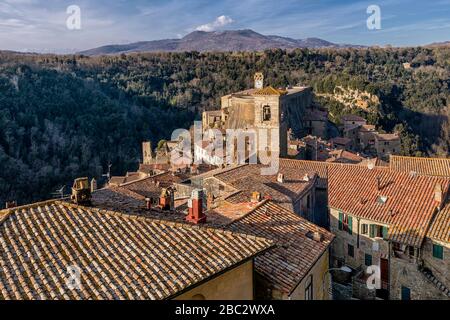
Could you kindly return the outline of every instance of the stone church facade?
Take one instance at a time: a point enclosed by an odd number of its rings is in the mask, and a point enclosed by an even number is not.
[[[202,118],[203,130],[205,131],[212,128],[225,130],[228,129],[240,129],[244,131],[253,131],[257,133],[256,141],[260,151],[269,151],[278,152],[282,157],[287,154],[288,138],[288,130],[291,129],[294,135],[300,137],[306,135],[303,117],[307,110],[312,108],[312,89],[308,87],[297,86],[282,88],[275,88],[271,86],[264,86],[264,79],[262,73],[256,73],[254,77],[255,84],[253,88],[230,94],[221,97],[221,110],[209,111],[204,112]],[[278,134],[278,141],[272,145],[271,134],[267,134],[267,143],[263,145],[261,142],[263,138],[258,135],[259,129],[266,129],[275,130]]]

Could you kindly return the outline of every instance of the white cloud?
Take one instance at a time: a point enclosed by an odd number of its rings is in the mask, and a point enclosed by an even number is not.
[[[218,17],[213,22],[196,27],[197,32],[198,31],[204,31],[209,32],[214,31],[218,29],[234,22],[232,18],[228,16],[223,15]]]

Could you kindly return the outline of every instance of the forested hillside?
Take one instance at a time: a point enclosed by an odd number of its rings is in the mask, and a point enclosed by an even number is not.
[[[312,85],[317,93],[333,93],[336,86],[364,91],[378,96],[380,103],[365,110],[345,107],[335,100],[322,98],[316,100],[336,116],[344,112],[361,113],[380,129],[388,131],[397,130],[403,135],[403,154],[416,154],[448,156],[450,145],[450,48],[443,48],[371,49],[272,50],[261,53],[156,53],[95,57],[72,56],[30,55],[0,53],[0,206],[8,199],[17,199],[20,203],[49,197],[52,191],[78,176],[100,176],[111,161],[114,174],[120,174],[136,168],[142,140],[169,138],[173,128],[186,127],[203,109],[219,109],[221,95],[252,86],[253,73],[257,71],[264,71],[266,83],[275,86],[294,84]]]

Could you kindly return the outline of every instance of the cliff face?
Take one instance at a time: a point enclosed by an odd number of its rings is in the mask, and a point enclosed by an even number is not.
[[[339,102],[343,104],[347,108],[351,109],[355,108],[359,108],[364,110],[370,112],[371,107],[379,107],[380,103],[379,97],[368,92],[364,91],[357,90],[359,89],[344,88],[340,86],[336,86],[333,94],[316,94],[319,96],[323,96]]]

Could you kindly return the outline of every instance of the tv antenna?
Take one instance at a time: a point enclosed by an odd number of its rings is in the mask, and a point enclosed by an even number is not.
[[[110,162],[108,165],[108,170],[106,174],[102,174],[102,176],[107,178],[108,184],[111,178],[111,169],[112,165]]]
[[[65,185],[63,186],[59,189],[52,193],[53,196],[57,196],[61,198],[62,200],[64,197],[64,193]]]

